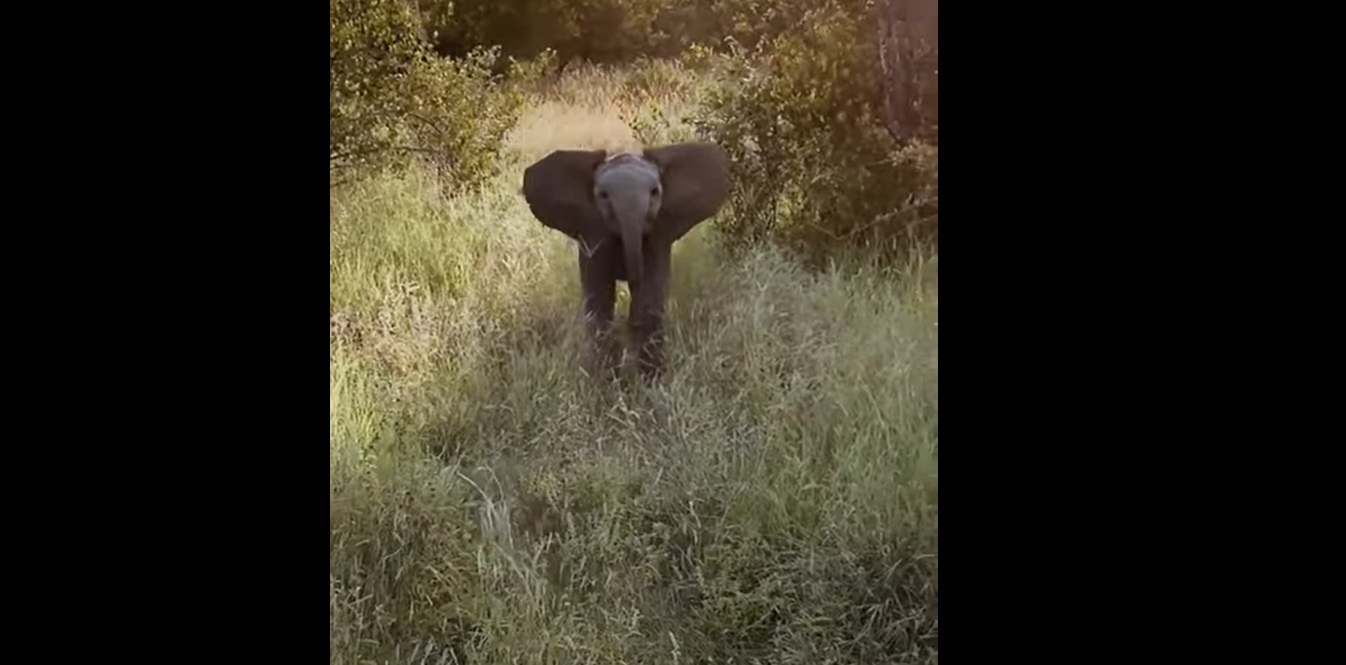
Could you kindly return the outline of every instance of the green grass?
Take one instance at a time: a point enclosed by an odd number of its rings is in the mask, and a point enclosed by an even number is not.
[[[709,221],[677,246],[669,318],[668,374],[650,388],[601,382],[583,373],[574,246],[532,219],[518,191],[522,165],[552,148],[631,144],[633,138],[621,121],[640,102],[610,102],[609,90],[639,88],[609,72],[572,75],[548,94],[536,96],[515,134],[501,177],[481,190],[446,200],[420,172],[380,178],[332,193],[330,221],[329,639],[331,663],[937,663],[937,269],[933,260],[894,278],[869,269],[811,275],[767,249],[730,262],[716,252]],[[677,99],[665,98],[662,112],[678,114]]]

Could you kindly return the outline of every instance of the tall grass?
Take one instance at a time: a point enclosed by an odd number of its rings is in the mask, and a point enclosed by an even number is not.
[[[428,175],[386,176],[333,193],[330,218],[329,638],[331,663],[849,663],[937,661],[937,291],[933,261],[896,276],[858,267],[812,275],[765,248],[733,263],[720,259],[706,223],[676,247],[669,317],[669,372],[655,387],[613,384],[583,373],[574,246],[532,219],[518,191],[522,165],[553,148],[630,146],[639,141],[625,123],[632,114],[677,114],[694,91],[659,92],[661,79],[590,69],[536,94],[516,132],[504,175],[479,191],[443,198]],[[643,133],[655,140],[683,138],[674,125],[651,122]]]

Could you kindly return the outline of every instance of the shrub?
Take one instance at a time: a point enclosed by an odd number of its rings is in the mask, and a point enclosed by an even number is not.
[[[762,43],[752,54],[741,58],[729,84],[710,97],[695,122],[703,135],[722,144],[732,157],[734,185],[731,203],[719,226],[731,248],[765,241],[777,242],[815,266],[839,254],[858,253],[892,258],[903,255],[915,243],[937,243],[938,197],[937,46],[934,36],[933,0],[887,0],[869,8],[865,0],[828,0],[805,12],[792,28]],[[909,21],[893,20],[908,11]]]
[[[490,72],[497,53],[480,49],[459,60],[439,60],[421,37],[421,21],[415,7],[400,0],[330,0],[329,172],[338,180],[376,168],[404,162],[408,155],[418,155],[437,167],[450,186],[472,185],[490,174],[506,132],[516,121],[521,99],[517,94],[500,88]]]
[[[500,46],[505,55],[528,59],[548,49],[556,50],[562,61],[580,60],[595,63],[628,62],[639,57],[672,57],[698,45],[724,50],[735,44],[751,47],[793,25],[812,4],[810,0],[513,0],[417,0],[429,35],[439,53],[449,56],[461,56],[480,46]]]
[[[504,54],[514,57],[532,57],[549,48],[556,50],[563,61],[575,58],[596,62],[613,62],[625,60],[650,49],[653,36],[653,23],[661,4],[651,0],[466,0],[420,0],[420,7],[437,50],[443,55],[460,56],[478,47],[500,46]]]

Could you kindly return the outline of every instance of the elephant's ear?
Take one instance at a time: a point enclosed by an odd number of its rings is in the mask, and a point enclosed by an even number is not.
[[[562,150],[555,151],[527,168],[523,180],[523,194],[534,216],[543,224],[575,239],[601,224],[601,215],[592,200],[593,171],[607,158],[604,150],[589,151]]]
[[[645,150],[644,156],[660,168],[664,192],[657,223],[657,233],[670,241],[676,241],[698,224],[716,213],[726,200],[729,188],[727,156],[720,147],[712,143],[692,142],[659,147]]]

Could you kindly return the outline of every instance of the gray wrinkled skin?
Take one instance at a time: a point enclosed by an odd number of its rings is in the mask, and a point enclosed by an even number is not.
[[[590,334],[611,352],[611,332],[617,280],[628,282],[632,295],[630,322],[642,375],[655,375],[662,367],[663,317],[669,282],[672,244],[721,208],[728,194],[727,161],[722,149],[710,143],[684,143],[648,149],[639,154],[624,153],[610,156],[604,151],[558,150],[525,169],[523,194],[538,221],[578,241],[583,311]]]

